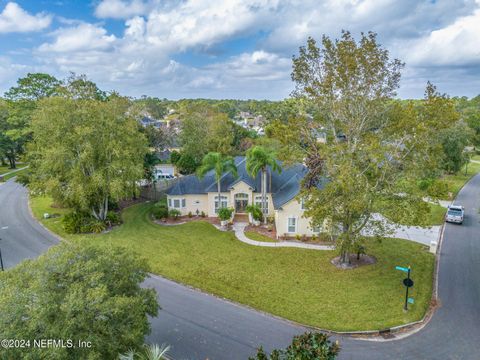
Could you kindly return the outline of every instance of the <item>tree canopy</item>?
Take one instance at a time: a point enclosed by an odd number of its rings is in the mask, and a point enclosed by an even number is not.
[[[12,100],[28,100],[35,101],[43,98],[52,96],[58,93],[58,89],[62,82],[49,74],[39,73],[28,73],[26,77],[18,79],[17,85],[9,89],[5,94],[5,98]]]
[[[151,330],[147,316],[157,316],[158,308],[155,291],[140,286],[148,275],[148,269],[143,261],[130,251],[117,247],[95,247],[90,245],[61,243],[36,260],[28,260],[11,269],[0,274],[0,334],[3,339],[23,339],[32,341],[36,339],[52,339],[71,340],[76,344],[80,341],[90,342],[91,346],[87,348],[51,347],[47,349],[34,347],[33,342],[29,348],[10,348],[7,355],[9,359],[116,359],[119,354],[131,349],[139,349],[143,344],[145,335]]]
[[[431,148],[427,138],[431,131],[412,104],[392,101],[399,84],[402,62],[396,59],[391,60],[388,51],[379,46],[375,33],[362,34],[358,42],[345,30],[340,39],[332,40],[325,35],[322,39],[322,48],[318,47],[314,39],[309,38],[306,47],[301,47],[298,55],[293,58],[292,78],[296,84],[295,95],[308,98],[316,104],[320,115],[314,119],[303,118],[296,119],[296,127],[290,126],[280,137],[289,150],[282,153],[288,158],[289,153],[299,161],[304,160],[309,170],[304,182],[302,194],[307,208],[305,215],[312,218],[312,225],[322,226],[329,223],[329,230],[333,235],[343,263],[349,263],[349,255],[366,234],[383,237],[389,230],[384,222],[376,220],[375,215],[379,210],[380,205],[394,207],[398,213],[413,212],[424,216],[427,210],[415,185],[416,178],[423,176],[427,166]],[[317,134],[323,132],[327,133],[327,143],[319,142]],[[291,142],[295,138],[300,140]]]
[[[106,101],[73,99],[56,97],[41,100],[34,114],[32,123],[33,141],[29,149],[32,177],[31,186],[35,189],[46,192],[51,195],[58,201],[79,211],[86,211],[99,220],[105,220],[109,207],[109,203],[135,194],[137,190],[136,182],[144,176],[143,168],[144,156],[147,150],[145,137],[139,132],[138,123],[126,114],[129,104],[127,99],[119,97],[111,97]]]

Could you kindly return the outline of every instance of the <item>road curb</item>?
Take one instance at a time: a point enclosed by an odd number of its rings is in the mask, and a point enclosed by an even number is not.
[[[265,316],[269,316],[281,321],[303,328],[323,332],[335,336],[348,337],[366,341],[383,342],[399,340],[414,334],[424,328],[428,323],[432,317],[437,306],[432,303],[437,300],[438,288],[438,273],[440,252],[443,242],[444,226],[443,224],[439,239],[436,257],[434,265],[434,270],[432,296],[431,301],[426,313],[422,319],[417,321],[385,329],[358,331],[350,331],[342,332],[325,329],[309,325],[299,323],[293,320],[287,319],[271,313],[254,308],[248,305],[239,303],[234,301],[202,290],[191,285],[185,284],[158,274],[149,273],[150,277],[163,279],[172,282],[189,289],[206,295],[211,296],[239,307],[254,311]],[[28,193],[28,209],[30,214],[45,230],[51,234],[60,242],[70,242],[61,237],[49,229],[39,220],[33,214],[30,203],[30,193]],[[393,338],[385,338],[381,334],[392,334]]]

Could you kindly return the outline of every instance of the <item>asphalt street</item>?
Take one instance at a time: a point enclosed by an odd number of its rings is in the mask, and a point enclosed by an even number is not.
[[[369,341],[340,337],[342,348],[340,359],[480,359],[480,225],[478,212],[480,197],[480,175],[476,175],[460,192],[456,202],[465,206],[466,217],[463,225],[447,224],[441,253],[439,277],[439,296],[441,305],[425,328],[415,334],[403,339],[385,342]],[[171,357],[177,359],[244,360],[255,353],[255,347],[262,345],[267,349],[286,346],[294,335],[306,330],[302,327],[291,323],[195,290],[160,277],[153,276],[144,284],[156,288],[162,308],[158,317],[151,320],[152,332],[146,340],[160,344],[164,343],[172,345]],[[5,266],[10,267],[26,258],[34,258],[56,243],[57,239],[36,222],[29,214],[27,192],[23,187],[10,180],[0,185],[0,244]]]

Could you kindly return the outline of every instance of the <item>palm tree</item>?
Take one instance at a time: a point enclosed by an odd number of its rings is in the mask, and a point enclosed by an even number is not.
[[[267,198],[266,194],[267,190],[267,170],[269,166],[273,171],[281,172],[281,168],[278,164],[272,151],[268,150],[262,146],[254,146],[247,151],[246,156],[246,168],[249,175],[255,178],[260,171],[262,173],[261,190],[262,211],[265,225],[267,221]]]
[[[237,172],[237,168],[234,161],[233,157],[224,155],[220,153],[216,152],[210,152],[203,157],[202,162],[200,166],[197,170],[197,176],[201,179],[205,176],[208,171],[214,170],[215,174],[215,179],[217,183],[218,199],[218,209],[220,208],[221,202],[221,179],[224,173],[231,172],[234,177],[238,176]]]
[[[171,347],[164,344],[160,346],[156,344],[144,345],[143,351],[137,352],[133,350],[129,350],[127,353],[119,355],[119,360],[167,360],[166,355],[170,348]]]

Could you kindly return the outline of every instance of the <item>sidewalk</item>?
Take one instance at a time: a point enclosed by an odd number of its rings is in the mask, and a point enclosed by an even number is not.
[[[3,180],[5,177],[20,171],[25,169],[29,167],[28,164],[27,166],[20,168],[15,169],[11,171],[0,175],[0,182],[3,181]]]
[[[405,239],[425,245],[430,246],[432,242],[437,242],[440,235],[442,226],[433,226],[429,228],[424,228],[416,226],[402,226],[393,224],[379,214],[375,214],[374,220],[381,220],[390,225],[393,231],[385,237]],[[249,239],[245,234],[245,227],[249,224],[245,222],[235,222],[233,225],[233,230],[238,240],[253,246],[270,247],[291,247],[316,250],[333,250],[333,246],[310,244],[290,241],[268,242],[262,242]],[[363,235],[370,236],[369,232],[364,232]]]
[[[237,238],[241,241],[250,245],[266,247],[291,247],[307,249],[316,250],[333,250],[332,246],[321,245],[309,244],[302,243],[289,241],[271,242],[265,242],[255,241],[250,239],[245,235],[244,231],[248,223],[244,222],[237,222],[233,224],[233,229]]]

